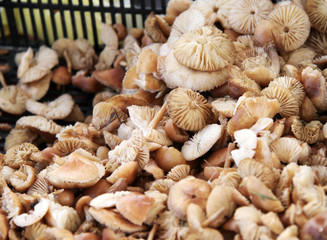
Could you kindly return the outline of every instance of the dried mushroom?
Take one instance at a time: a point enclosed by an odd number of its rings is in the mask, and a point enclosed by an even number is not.
[[[14,172],[10,177],[10,179],[9,180],[11,185],[18,191],[23,192],[30,188],[35,181],[36,179],[36,173],[32,166],[25,165],[21,165],[19,170]]]
[[[291,128],[292,132],[297,139],[301,141],[307,142],[308,144],[312,144],[318,141],[322,136],[322,130],[323,124],[319,121],[311,121],[311,122],[307,124],[302,121],[298,119],[297,119],[292,122]]]
[[[10,86],[5,86],[1,88],[0,93],[0,109],[11,114],[19,115],[20,114],[24,113],[26,110],[25,103],[29,98],[28,94],[18,86],[14,85],[8,85]]]
[[[216,71],[220,70],[229,65],[233,64],[235,55],[234,51],[234,46],[232,42],[218,29],[214,27],[208,27],[206,26],[188,33],[184,33],[176,42],[174,45],[174,55],[178,62],[189,68],[196,70],[203,71]]]
[[[62,188],[75,188],[77,187],[82,188],[86,188],[91,186],[97,183],[102,176],[104,175],[105,171],[104,166],[100,163],[99,159],[88,152],[82,149],[78,149],[69,155],[64,159],[56,159],[54,164],[47,168],[47,173],[46,177],[49,182],[55,186]]]
[[[190,131],[196,131],[202,129],[213,117],[213,113],[210,105],[204,97],[200,94],[185,88],[177,88],[170,92],[167,99],[167,110],[169,115],[173,120],[176,125],[181,128]]]
[[[326,33],[327,31],[327,25],[326,23],[327,19],[326,6],[326,2],[322,0],[313,0],[309,1],[306,1],[305,9],[309,17],[312,27],[323,33]]]
[[[33,161],[31,161],[30,157],[33,152],[38,152],[39,150],[36,146],[30,143],[21,143],[23,144],[16,145],[13,147],[7,150],[4,159],[5,164],[9,166],[14,168],[18,168],[23,164],[30,165],[34,165]]]
[[[305,11],[299,7],[293,4],[282,5],[277,7],[272,11],[268,17],[268,20],[272,22],[274,26],[276,26],[280,36],[280,40],[282,45],[286,51],[291,51],[296,49],[303,45],[308,37],[310,32],[310,23],[309,18]]]
[[[67,94],[63,94],[56,99],[50,102],[44,103],[40,103],[34,100],[30,99],[26,101],[26,109],[30,112],[36,115],[42,116],[48,119],[63,119],[65,118],[71,113],[74,106],[74,101],[71,95]]]
[[[39,100],[45,96],[49,89],[52,75],[52,73],[49,73],[39,80],[29,83],[23,84],[19,83],[18,86],[26,92],[31,98],[35,100]]]

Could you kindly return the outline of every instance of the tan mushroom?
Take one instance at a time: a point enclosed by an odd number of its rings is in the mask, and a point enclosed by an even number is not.
[[[50,102],[44,103],[40,103],[34,100],[30,99],[26,101],[26,109],[30,112],[36,115],[42,116],[48,119],[63,119],[65,118],[71,113],[74,106],[74,101],[71,95],[67,94],[63,94],[54,100]]]
[[[213,111],[220,113],[226,117],[232,118],[230,117],[232,117],[235,110],[237,101],[236,100],[231,98],[232,97],[225,97],[223,98],[219,98],[211,102],[212,107]]]
[[[112,184],[114,184],[117,180],[121,178],[125,178],[128,185],[132,184],[134,181],[136,177],[138,169],[138,163],[135,161],[132,161],[124,163],[117,168],[106,180]]]
[[[32,48],[29,47],[26,52],[22,52],[22,56],[21,54],[20,59],[18,65],[19,65],[17,71],[17,77],[20,78],[23,76],[30,67],[31,62],[34,56]]]
[[[28,128],[38,133],[44,137],[45,139],[50,141],[54,140],[56,134],[58,134],[62,129],[62,127],[54,122],[53,120],[49,120],[43,117],[39,116],[25,116],[17,120],[16,125],[17,128]]]
[[[192,1],[186,0],[173,0],[168,3],[166,10],[166,20],[169,24],[173,24],[174,21],[177,16],[179,16],[179,15],[190,7],[192,3]]]
[[[122,83],[125,73],[125,71],[121,68],[113,68],[99,71],[101,70],[94,71],[93,74],[96,80],[100,82],[102,84],[113,89],[118,92],[121,92],[122,88]]]
[[[78,149],[81,148],[91,153],[93,153],[93,151],[87,143],[77,138],[69,138],[56,142],[53,146],[53,148],[58,151],[59,154],[60,152],[60,156],[66,156]]]
[[[45,96],[49,89],[52,75],[52,73],[49,73],[39,80],[29,83],[24,84],[20,83],[17,85],[26,92],[31,98],[35,100],[39,100]]]
[[[174,184],[170,190],[167,203],[169,210],[177,217],[181,219],[186,219],[186,215],[187,207],[192,203],[199,205],[201,209],[205,209],[206,203],[211,190],[211,188],[209,184],[203,180],[197,178],[191,177],[190,178],[186,178]]]
[[[234,51],[235,51],[233,43],[218,29],[214,27],[204,27],[184,34],[178,39],[174,45],[174,55],[178,62],[189,68],[196,70],[203,71],[216,71],[221,70],[225,67],[229,65],[233,64],[235,55]],[[211,43],[208,45],[207,43]]]
[[[190,166],[186,164],[181,164],[172,168],[167,175],[167,179],[171,179],[177,182],[185,178],[189,175],[190,171]]]
[[[299,119],[295,119],[297,120],[294,120],[291,126],[291,129],[294,135],[298,140],[306,142],[309,144],[312,144],[320,140],[322,136],[322,130],[323,124],[319,121],[312,121],[309,123],[305,123]]]
[[[26,92],[16,85],[8,85],[10,86],[5,86],[1,88],[0,93],[0,109],[8,113],[18,115],[24,113],[26,109],[25,107],[25,103],[26,101],[29,97]]]
[[[163,169],[166,173],[168,172],[174,167],[181,164],[186,164],[185,159],[181,152],[177,149],[173,147],[170,147],[164,146],[160,148],[155,152],[155,160],[159,167]]]
[[[165,132],[170,139],[174,142],[181,143],[183,143],[188,140],[189,136],[186,131],[176,126],[176,125],[172,119],[169,119],[166,123],[164,127]]]
[[[60,87],[61,86],[67,85],[71,83],[72,74],[68,71],[67,67],[63,66],[60,66],[53,70],[52,75],[52,79],[50,79]]]
[[[7,239],[9,228],[9,224],[8,220],[4,214],[0,213],[0,223],[1,221],[0,228],[0,237],[3,239]]]
[[[11,174],[10,180],[10,184],[18,191],[23,192],[32,186],[36,179],[36,173],[32,166],[25,165],[21,165],[19,170],[15,171],[12,176]]]
[[[281,43],[286,51],[291,51],[296,49],[303,45],[309,35],[310,31],[310,23],[309,18],[305,11],[299,7],[293,4],[284,4],[286,5],[279,6],[274,9],[268,17],[268,20],[272,22],[277,28],[281,38]]]
[[[265,0],[266,1],[248,0],[237,1],[237,4],[233,5],[230,10],[228,17],[228,21],[233,30],[239,33],[244,34],[253,34],[256,26],[259,21],[266,18],[270,13],[273,9],[273,5],[271,1]]]
[[[78,71],[72,78],[72,85],[86,92],[94,93],[98,92],[102,90],[103,86],[100,82],[95,79],[95,75],[87,76],[87,71],[80,70],[82,71]]]
[[[17,145],[7,150],[4,159],[5,164],[9,166],[14,168],[18,168],[23,164],[29,165],[33,165],[33,163],[30,159],[31,154],[34,152],[38,152],[39,150],[36,146],[30,143],[23,143],[18,145]]]
[[[317,0],[313,0],[309,1],[306,1],[305,9],[309,17],[312,27],[316,29],[321,32],[326,33],[327,31],[327,25],[326,23],[327,19],[326,6],[327,6],[325,1]]]
[[[21,214],[21,215],[16,216],[13,218],[13,222],[19,227],[26,227],[36,223],[37,222],[39,222],[46,214],[49,208],[50,201],[48,199],[42,198],[41,199],[34,207],[34,210],[29,211],[31,212]]]
[[[191,90],[183,88],[177,88],[170,92],[167,98],[167,110],[169,115],[177,126],[185,130],[194,131],[200,130],[210,122],[213,117],[213,113],[210,105],[204,97],[200,94]]]
[[[12,147],[16,145],[18,145],[22,143],[30,143],[34,141],[37,137],[38,135],[31,130],[29,129],[19,129],[13,128],[6,137],[5,139],[4,150],[7,151]]]
[[[217,141],[222,135],[222,126],[217,124],[212,124],[208,125],[193,136],[192,139],[184,143],[183,147],[182,147],[181,151],[186,161],[191,161],[196,159],[203,155],[211,149],[211,148]]]
[[[161,43],[166,42],[166,38],[160,28],[154,13],[152,11],[147,18],[144,23],[145,27],[145,32],[146,36],[149,36],[154,42],[158,42]]]
[[[308,38],[306,42],[306,46],[307,45],[313,49],[317,54],[317,56],[322,56],[327,54],[326,48],[327,44],[327,34],[325,33],[323,33],[314,29],[312,29]]]
[[[104,175],[105,169],[101,163],[100,163],[98,158],[92,155],[88,152],[82,149],[78,149],[66,157],[66,159],[59,159],[57,160],[59,164],[55,163],[47,168],[47,173],[46,177],[51,184],[60,188],[76,188],[74,187],[84,188],[89,187],[93,185],[98,182],[100,178]]]
[[[299,158],[301,153],[301,149],[300,145],[296,139],[292,138],[285,137],[281,137],[270,145],[271,150],[275,152],[278,156],[279,160],[284,163],[297,162]]]

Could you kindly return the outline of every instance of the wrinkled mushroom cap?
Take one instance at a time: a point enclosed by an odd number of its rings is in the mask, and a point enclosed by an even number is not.
[[[256,26],[259,21],[266,18],[273,9],[273,5],[271,1],[267,0],[242,0],[237,2],[237,4],[233,5],[230,11],[228,16],[228,20],[232,29],[239,33],[244,34],[253,34]]]
[[[18,115],[24,113],[26,109],[25,107],[25,103],[26,101],[29,97],[26,92],[19,87],[19,86],[14,85],[10,85],[8,86],[2,87],[0,91],[0,109],[8,113]]]
[[[296,49],[303,45],[309,35],[310,31],[310,23],[309,18],[305,11],[293,4],[288,4],[290,5],[286,5],[280,6],[275,8],[268,17],[268,20],[272,22],[277,28],[279,32],[281,39],[281,43],[286,51],[291,51]]]
[[[10,177],[10,182],[13,187],[18,191],[24,192],[26,190],[31,187],[34,182],[36,179],[36,173],[33,167],[26,165],[21,165],[20,169],[12,174]]]
[[[34,144],[28,143],[23,143],[18,145],[14,146],[7,150],[6,155],[5,153],[4,161],[6,165],[15,168],[19,168],[22,164],[33,165],[32,161],[30,159],[31,154],[34,152],[38,152],[39,150]]]
[[[218,71],[231,64],[233,64],[235,55],[235,49],[233,44],[231,40],[229,40],[225,34],[215,27],[206,26],[196,30],[183,34],[176,42],[174,46],[174,55],[178,62],[186,66],[195,70],[204,71]]]
[[[173,120],[176,125],[181,128],[187,130],[194,131],[202,129],[213,117],[213,113],[210,105],[204,97],[200,94],[196,92],[183,88],[177,88],[170,92],[167,99],[167,109],[168,113]]]
[[[223,130],[221,125],[216,124],[210,124],[212,125],[208,125],[193,136],[191,140],[185,142],[181,150],[182,153],[186,161],[190,161],[194,160],[203,155],[210,150],[210,149],[217,141],[222,135]]]
[[[105,174],[105,169],[99,161],[99,159],[88,152],[82,149],[78,149],[66,157],[65,162],[61,165],[56,164],[48,167],[47,178],[51,184],[60,188],[73,188],[77,187],[82,188],[86,188],[91,186],[98,182],[98,180]]]
[[[323,126],[321,122],[319,121],[311,121],[310,123],[306,124],[298,119],[296,119],[292,122],[291,129],[294,135],[298,140],[306,142],[309,144],[312,144],[318,141],[319,141],[320,138],[322,134],[321,130]]]

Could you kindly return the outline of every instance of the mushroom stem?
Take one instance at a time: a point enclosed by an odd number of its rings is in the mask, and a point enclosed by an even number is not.
[[[230,168],[232,159],[231,151],[235,149],[235,143],[229,143],[228,147],[225,161],[224,166],[224,168]]]
[[[167,100],[162,106],[160,110],[159,110],[155,116],[151,121],[148,126],[149,128],[154,129],[157,127],[160,121],[163,117],[167,111]]]
[[[67,50],[64,50],[63,55],[66,61],[67,65],[67,69],[69,73],[72,73],[72,64],[70,58],[69,58]]]
[[[0,82],[3,87],[6,87],[7,85],[2,71],[0,69]]]
[[[271,59],[272,63],[270,69],[278,76],[280,72],[280,63],[279,56],[277,52],[274,44],[271,43],[267,45],[268,50],[268,54]]]

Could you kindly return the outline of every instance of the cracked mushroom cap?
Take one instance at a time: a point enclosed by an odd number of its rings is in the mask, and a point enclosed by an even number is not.
[[[292,92],[292,91],[284,87],[277,85],[272,85],[262,90],[262,93],[266,96],[271,99],[277,99],[280,105],[280,115],[284,117],[287,117],[295,115],[299,115],[299,104],[297,99],[293,93]]]
[[[309,18],[305,11],[299,7],[293,4],[286,5],[282,5],[275,8],[268,17],[268,20],[272,22],[277,28],[281,38],[281,43],[286,51],[291,51],[296,49],[303,45],[309,36],[311,23],[310,23]]]
[[[225,67],[229,65],[233,64],[235,56],[235,48],[231,40],[220,30],[213,26],[206,26],[201,28],[184,34],[175,42],[174,47],[174,55],[178,62],[189,68],[196,70],[203,71],[216,71],[221,70]]]
[[[18,168],[23,164],[29,165],[33,165],[33,163],[30,159],[31,154],[35,152],[39,152],[39,150],[34,144],[28,143],[23,143],[18,145],[14,146],[7,150],[7,151],[4,158],[4,163],[8,166],[12,167],[13,168]]]
[[[229,13],[228,18],[229,23],[233,30],[239,33],[244,34],[253,34],[256,26],[259,21],[266,18],[270,13],[273,10],[274,6],[271,1],[267,0],[242,0],[237,2],[237,4],[234,4]]]
[[[168,113],[173,120],[176,125],[182,129],[189,131],[196,131],[201,129],[206,126],[207,123],[210,122],[213,117],[213,113],[211,110],[211,106],[204,97],[200,94],[194,91],[188,89],[182,88],[176,88],[170,92],[167,98],[167,109]]]
[[[63,159],[59,159],[65,161],[60,165],[56,163],[52,165],[47,168],[47,175],[46,177],[50,183],[59,188],[86,188],[92,186],[98,182],[105,173],[105,167],[101,164],[99,159],[88,152],[82,149],[78,149]]]
[[[48,119],[63,119],[65,118],[71,113],[74,106],[74,101],[71,95],[67,94],[63,94],[56,99],[50,102],[44,103],[40,103],[32,99],[28,99],[26,102],[26,109],[33,114],[42,116]]]
[[[48,199],[42,198],[41,199],[38,204],[37,203],[34,207],[34,210],[29,211],[31,212],[21,214],[21,215],[16,216],[13,218],[13,222],[19,227],[26,227],[31,225],[35,223],[40,221],[46,214],[49,208],[50,202]]]
[[[292,123],[291,128],[291,130],[296,138],[301,141],[307,142],[308,144],[312,144],[317,142],[318,141],[319,141],[322,136],[322,130],[323,124],[319,121],[311,121],[311,122],[307,124],[299,119],[295,119]]]
[[[159,72],[168,87],[171,88],[181,87],[186,88],[193,90],[200,91],[207,91],[220,86],[227,82],[229,76],[227,68],[223,68],[223,69],[219,71],[207,72],[194,70],[183,65],[178,62],[174,55],[174,50],[170,50],[164,60],[164,64],[162,64],[162,68],[159,69]]]
[[[50,141],[54,140],[55,136],[62,130],[62,127],[54,122],[53,120],[49,120],[41,116],[25,116],[17,120],[16,125],[17,128],[28,128],[40,134],[46,139],[50,140]]]
[[[327,31],[327,1],[323,0],[309,0],[311,1],[306,1],[306,4],[305,9],[307,14],[308,14],[312,27],[316,29],[321,32],[326,33]]]
[[[29,97],[27,93],[18,86],[16,85],[8,85],[10,86],[5,86],[1,88],[0,93],[0,109],[6,112],[11,114],[18,115],[24,113],[26,109],[25,104],[26,100],[30,98]]]
[[[223,130],[222,126],[221,126],[217,124],[210,124],[212,125],[208,125],[193,136],[191,140],[185,142],[181,150],[182,153],[186,161],[191,161],[196,159],[203,155],[210,150],[212,146],[216,143],[218,139],[222,136]]]

